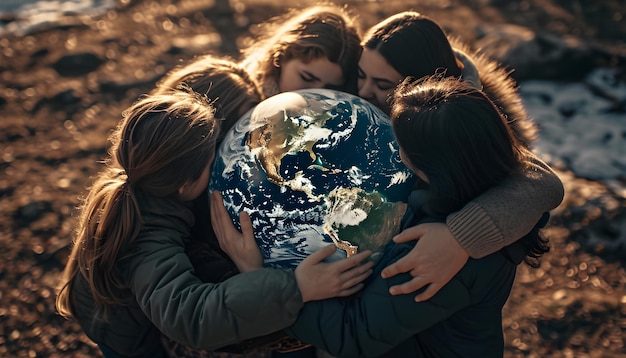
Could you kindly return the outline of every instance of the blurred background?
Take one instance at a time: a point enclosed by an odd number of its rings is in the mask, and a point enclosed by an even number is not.
[[[288,11],[284,1],[272,0],[0,0],[0,357],[100,357],[99,352],[76,324],[57,315],[54,306],[55,285],[69,253],[76,204],[106,152],[106,138],[121,117],[121,112],[140,95],[147,92],[169,69],[200,54],[211,53],[239,58],[239,50],[252,42],[256,33],[255,24]],[[555,168],[566,186],[566,196],[561,206],[554,211],[548,233],[552,248],[537,270],[521,265],[513,291],[504,311],[505,357],[624,357],[626,337],[626,71],[626,0],[515,0],[414,0],[362,1],[333,1],[347,6],[358,19],[363,30],[390,15],[407,9],[422,12],[436,21],[449,33],[510,67],[529,111],[542,128],[535,151]],[[304,7],[316,2],[303,0],[292,7]]]

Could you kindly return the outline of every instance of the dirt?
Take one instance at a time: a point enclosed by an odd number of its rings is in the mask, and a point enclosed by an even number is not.
[[[284,2],[257,0],[243,2],[183,0],[172,1],[124,0],[119,7],[98,18],[66,19],[62,24],[24,36],[7,35],[0,38],[0,241],[0,357],[99,357],[100,353],[76,324],[57,315],[54,305],[55,286],[68,254],[78,199],[98,169],[106,149],[106,138],[121,116],[121,112],[139,95],[148,91],[165,72],[180,62],[207,51],[237,57],[239,48],[249,42],[254,24],[285,11]],[[624,270],[625,249],[595,242],[589,238],[600,235],[609,239],[622,236],[625,203],[624,195],[598,182],[577,178],[565,168],[558,168],[567,190],[565,201],[553,214],[552,224],[547,231],[553,250],[543,258],[540,269],[532,269],[522,265],[503,317],[506,357],[624,357],[626,337],[626,274]],[[346,1],[365,28],[395,12],[410,9],[420,11],[439,22],[448,31],[473,44],[480,26],[511,23],[530,28],[539,33],[580,40],[622,55],[626,53],[626,1],[492,0],[426,0],[407,5],[408,1]]]

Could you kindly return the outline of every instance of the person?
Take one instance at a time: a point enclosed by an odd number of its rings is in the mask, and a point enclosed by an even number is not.
[[[408,254],[415,241],[403,243],[390,242],[365,288],[356,295],[313,302],[305,304],[295,324],[286,329],[288,333],[337,357],[502,357],[504,348],[502,325],[502,309],[510,293],[518,264],[525,258],[535,262],[548,248],[547,241],[536,235],[529,235],[503,249],[479,259],[470,258],[457,275],[430,299],[416,303],[410,295],[390,295],[389,288],[412,278],[407,272],[384,280],[379,274],[383,267]],[[407,211],[403,219],[403,228],[426,222],[439,222],[488,189],[499,184],[528,163],[525,157],[532,155],[513,133],[504,116],[485,93],[455,78],[435,76],[418,81],[407,79],[396,89],[391,106],[391,119],[403,162],[423,180],[412,193]]]
[[[461,209],[447,216],[445,223],[430,223],[419,225],[404,231],[393,239],[397,242],[419,239],[411,253],[382,271],[382,276],[388,278],[403,272],[410,272],[413,279],[401,285],[391,287],[392,294],[406,294],[427,287],[414,297],[418,301],[430,298],[454,276],[470,257],[479,258],[492,254],[545,223],[549,216],[548,212],[560,204],[564,194],[563,184],[551,168],[535,156],[527,156],[528,163],[523,171],[512,173],[510,177],[474,199]],[[453,47],[445,33],[436,22],[417,12],[405,11],[391,16],[375,25],[367,31],[362,40],[363,50],[359,60],[358,95],[389,113],[390,107],[388,101],[397,85],[407,77],[420,78],[438,73],[448,77],[461,78],[476,88],[483,90],[504,114],[515,135],[529,149],[537,134],[537,127],[525,111],[514,81],[503,67],[486,56],[472,52],[458,41],[454,42],[457,48]]]
[[[330,88],[356,94],[357,64],[361,50],[360,41],[360,30],[346,8],[331,4],[324,4],[291,11],[280,17],[274,18],[260,24],[257,30],[262,35],[250,46],[242,51],[243,58],[242,65],[252,74],[254,79],[261,85],[263,95],[267,98],[278,93],[309,88]]]
[[[226,134],[243,115],[261,101],[263,96],[258,85],[251,77],[247,70],[231,58],[205,54],[180,65],[170,71],[161,79],[157,83],[151,94],[165,94],[176,90],[192,91],[210,98],[211,104],[215,109],[215,117],[220,120],[220,128],[216,142],[217,148]],[[239,273],[237,266],[220,246],[211,221],[211,211],[209,207],[208,185],[200,196],[191,202],[194,221],[190,235],[184,238],[185,252],[193,266],[195,275],[206,283],[219,283]],[[273,356],[310,347],[287,336],[282,332],[273,332],[266,335],[252,338],[210,351],[195,348],[176,341],[164,335],[161,340],[169,357],[212,357],[216,356],[225,357],[236,356],[240,358],[248,356]]]
[[[142,96],[125,111],[122,120],[110,137],[111,147],[103,168],[83,201],[73,247],[64,271],[56,302],[60,315],[75,318],[88,336],[99,346],[105,357],[164,357],[161,334],[187,345],[210,350],[249,338],[276,331],[292,323],[303,303],[310,300],[352,294],[363,286],[357,282],[369,274],[367,265],[356,265],[369,254],[332,263],[321,262],[335,250],[329,246],[312,254],[294,270],[261,268],[261,261],[235,255],[241,248],[256,246],[249,217],[244,213],[239,216],[243,232],[238,232],[219,210],[211,210],[216,237],[233,237],[230,245],[222,246],[229,255],[243,259],[234,261],[240,273],[218,284],[204,283],[194,274],[194,269],[184,250],[183,238],[189,235],[194,218],[188,203],[203,193],[208,183],[220,124],[206,98],[192,91],[178,91]]]
[[[216,141],[216,148],[228,131],[240,117],[261,101],[262,95],[259,88],[246,70],[231,58],[207,54],[195,58],[171,70],[161,79],[157,83],[151,94],[162,94],[177,90],[192,91],[210,98],[211,104],[215,109],[215,116],[220,122],[219,131]],[[196,274],[203,282],[218,283],[239,273],[235,264],[230,258],[218,245],[210,219],[208,186],[199,197],[191,202],[195,220],[191,230],[191,235],[185,238],[185,251],[193,264]]]
[[[151,94],[165,94],[176,90],[193,91],[209,98],[215,110],[214,117],[220,121],[219,131],[216,142],[216,147],[229,130],[241,116],[261,101],[262,96],[259,88],[245,69],[240,66],[231,58],[206,54],[197,57],[170,70],[157,83]],[[191,202],[194,221],[190,234],[184,238],[185,252],[192,264],[196,276],[204,283],[219,283],[239,273],[237,266],[219,245],[210,218],[208,186],[202,194]],[[162,334],[162,342],[168,357],[186,356],[209,357],[215,356],[230,357],[230,354],[202,350],[180,343]],[[262,353],[270,357],[271,352],[268,350]]]

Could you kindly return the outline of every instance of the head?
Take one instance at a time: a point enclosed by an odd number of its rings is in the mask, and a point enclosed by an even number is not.
[[[461,77],[462,64],[456,58],[450,43],[441,27],[432,20],[416,12],[406,11],[392,16],[373,26],[365,35],[362,41],[363,51],[359,61],[358,70],[358,92],[359,96],[373,103],[387,113],[389,113],[388,99],[398,84],[407,77],[420,78],[438,73],[443,73],[447,76]]]
[[[282,92],[311,88],[332,88],[356,94],[356,67],[361,50],[360,45],[360,32],[345,8],[330,4],[313,6],[300,11],[293,11],[280,18],[261,25],[260,31],[267,36],[262,38],[244,52],[244,66],[251,71],[262,87],[265,95],[269,96]]]
[[[191,90],[207,97],[215,109],[215,117],[220,120],[220,131],[219,139],[221,139],[240,117],[262,100],[260,88],[243,67],[228,58],[221,58],[210,55],[206,55],[195,59],[187,64],[174,69],[165,75],[159,82],[152,94],[162,94],[174,90]]]
[[[512,133],[503,116],[485,94],[460,79],[433,76],[420,80],[406,79],[393,94],[390,114],[393,128],[401,153],[401,157],[407,166],[420,175],[429,185],[430,197],[425,207],[430,214],[445,216],[460,209],[467,203],[504,179],[515,170],[521,167],[527,153]]]
[[[142,219],[137,200],[139,194],[157,197],[166,197],[172,200],[191,200],[201,193],[208,184],[210,165],[214,159],[217,128],[213,109],[200,95],[179,91],[166,94],[143,97],[124,112],[123,119],[110,137],[111,145],[105,169],[101,172],[82,203],[77,232],[71,254],[64,272],[64,281],[57,299],[57,306],[61,314],[71,315],[72,311],[70,296],[74,276],[81,275],[89,284],[96,304],[103,306],[126,303],[126,287],[115,267],[121,251],[136,238],[142,228]]]
[[[214,116],[215,112],[204,97],[192,92],[177,91],[160,95],[146,96],[125,111],[123,120],[111,137],[113,158],[112,167],[119,167],[126,174],[126,182],[133,188],[141,190],[150,195],[161,197],[168,196],[181,196],[184,188],[204,176],[207,167],[214,158],[219,125]]]

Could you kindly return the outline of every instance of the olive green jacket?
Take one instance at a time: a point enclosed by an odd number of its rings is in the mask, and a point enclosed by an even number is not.
[[[267,334],[281,329],[294,322],[302,305],[302,299],[292,270],[264,269],[236,275],[219,284],[203,283],[196,276],[184,249],[183,238],[189,235],[190,228],[193,223],[193,215],[188,206],[174,199],[150,197],[138,191],[137,195],[142,214],[143,226],[139,237],[121,253],[118,268],[128,287],[129,305],[112,307],[105,319],[103,310],[95,307],[88,287],[82,278],[77,278],[72,292],[73,306],[76,318],[88,336],[96,343],[102,343],[124,356],[155,355],[161,351],[161,332],[173,339],[187,345],[203,349],[212,350],[246,339]]]

